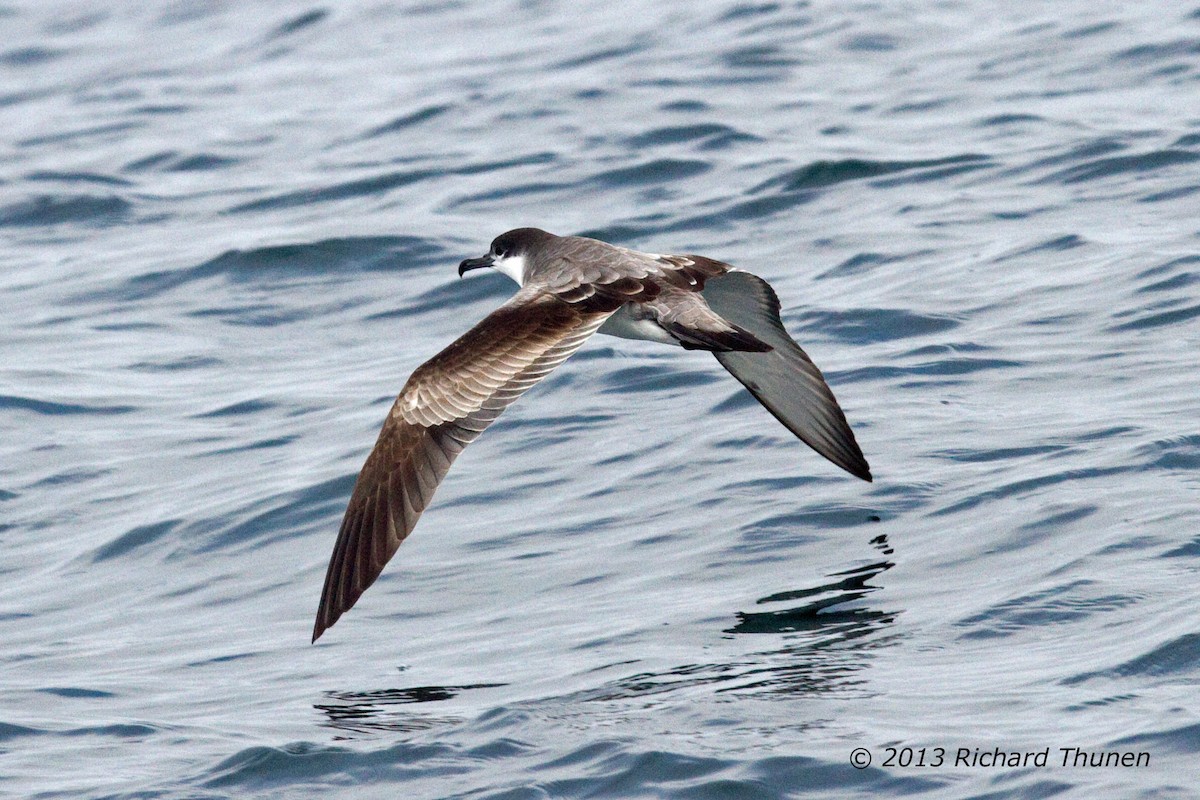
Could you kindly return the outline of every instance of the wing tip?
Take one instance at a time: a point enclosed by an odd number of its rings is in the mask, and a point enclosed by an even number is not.
[[[325,631],[333,625],[337,619],[337,614],[331,620],[327,620],[328,614],[324,603],[322,603],[317,613],[312,632],[311,644],[315,644]]]

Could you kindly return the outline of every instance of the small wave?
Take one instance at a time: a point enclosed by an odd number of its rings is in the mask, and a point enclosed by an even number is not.
[[[1109,669],[1084,673],[1064,680],[1064,685],[1072,685],[1098,679],[1110,679],[1135,677],[1166,678],[1200,672],[1200,633],[1188,633],[1162,644],[1143,654]]]
[[[1200,39],[1190,38],[1181,38],[1168,41],[1141,45],[1126,49],[1114,54],[1113,61],[1127,61],[1141,64],[1165,60],[1185,59],[1193,57],[1200,52]]]
[[[26,488],[42,488],[75,485],[95,481],[109,475],[114,471],[110,468],[69,468],[55,472],[32,483]]]
[[[447,104],[440,104],[425,107],[414,112],[397,117],[384,124],[374,128],[365,134],[364,138],[370,139],[398,132],[440,116],[451,110],[452,106]]]
[[[423,169],[419,170],[395,171],[371,177],[337,183],[327,186],[288,192],[236,205],[229,209],[229,213],[238,213],[276,210],[385,193],[391,190],[427,180],[440,175],[439,171]]]
[[[1130,173],[1146,173],[1183,165],[1192,164],[1200,160],[1200,153],[1177,149],[1167,149],[1133,155],[1096,158],[1049,175],[1043,181],[1060,183],[1069,185],[1114,177]]]
[[[942,168],[977,168],[991,164],[989,157],[979,154],[964,154],[935,159],[908,161],[878,161],[863,159],[846,159],[834,161],[817,161],[800,168],[791,170],[757,185],[748,190],[752,195],[772,188],[784,192],[797,192],[809,189],[823,188],[847,182],[876,178],[894,173],[916,170],[936,170]],[[938,178],[944,174],[939,172]]]
[[[958,357],[927,361],[911,366],[880,366],[846,370],[834,373],[837,383],[868,382],[882,379],[912,377],[925,379],[911,382],[905,386],[938,385],[959,385],[974,373],[998,369],[1020,369],[1026,363],[1009,359]]]
[[[594,175],[590,181],[612,187],[619,187],[674,182],[707,172],[712,166],[706,161],[670,159],[658,159],[631,167],[616,169]]]
[[[240,162],[236,159],[205,153],[201,153],[193,155],[182,157],[166,168],[168,171],[181,172],[206,171],[230,167]]]
[[[1065,251],[1085,246],[1089,242],[1081,236],[1074,234],[1065,234],[1040,241],[1036,244],[1019,249],[996,257],[994,261],[998,263],[1021,258],[1040,253]]]
[[[42,66],[65,55],[65,50],[33,46],[16,48],[0,52],[0,65],[17,68]]]
[[[175,530],[180,524],[180,520],[168,520],[160,522],[137,526],[127,531],[116,538],[96,549],[92,556],[92,562],[97,563],[123,557],[134,551],[145,547],[165,538]]]
[[[868,52],[875,53],[890,52],[896,50],[899,42],[898,38],[888,34],[878,33],[855,34],[842,41],[840,49],[850,52]]]
[[[298,779],[313,780],[349,775],[359,775],[370,783],[422,774],[430,763],[442,761],[439,772],[446,775],[470,771],[471,765],[455,758],[460,752],[450,745],[404,743],[378,750],[358,751],[343,747],[319,746],[302,741],[282,747],[256,746],[247,748],[224,760],[197,778],[195,782],[207,788],[237,787],[242,790],[262,789],[295,785]]]
[[[982,127],[998,127],[1026,123],[1043,122],[1044,118],[1037,115],[1024,113],[1009,113],[1005,114],[994,115],[983,118],[977,124]]]
[[[1187,322],[1200,315],[1200,305],[1183,305],[1194,298],[1187,289],[1200,279],[1200,273],[1187,267],[1200,263],[1200,256],[1191,255],[1180,257],[1142,271],[1136,276],[1139,282],[1150,281],[1136,288],[1137,294],[1149,294],[1158,298],[1152,302],[1114,312],[1113,317],[1122,321],[1109,328],[1114,331],[1145,330]]]
[[[1174,728],[1149,732],[1117,739],[1109,743],[1113,747],[1145,747],[1159,753],[1179,753],[1195,755],[1200,752],[1200,724],[1193,723]],[[1191,790],[1181,790],[1179,796],[1185,796],[1185,792]]]
[[[200,153],[186,154],[175,151],[162,151],[125,164],[122,171],[131,172],[140,172],[150,170],[165,172],[191,172],[212,170],[230,167],[240,163],[240,159],[202,152]]]
[[[101,140],[117,138],[118,135],[129,136],[131,132],[148,127],[145,122],[133,121],[110,123],[58,131],[52,134],[41,135],[22,139],[16,143],[22,148],[43,147],[50,145],[63,145],[69,143],[75,143],[79,140],[95,138]],[[37,96],[32,95],[21,99],[32,99]]]
[[[945,516],[972,509],[988,502],[1008,497],[1018,497],[1062,483],[1083,481],[1132,472],[1134,467],[1094,467],[1079,469],[1066,469],[1037,477],[1018,480],[993,488],[985,490],[931,512],[931,516]]]
[[[711,371],[666,368],[662,365],[640,365],[618,369],[607,373],[601,379],[603,393],[656,392],[668,389],[676,389],[707,385],[721,381],[721,376]]]
[[[281,538],[291,538],[298,531],[308,530],[322,525],[342,512],[358,474],[353,474],[312,484],[295,491],[280,493],[254,502],[239,511],[227,514],[219,518],[195,521],[177,539],[186,543],[196,552],[204,553],[245,545],[259,548]]]
[[[42,735],[47,733],[47,731],[15,724],[0,722],[0,742],[5,742],[22,737]]]
[[[1186,471],[1190,472],[1200,469],[1200,435],[1191,434],[1160,440],[1141,448],[1141,453],[1146,459],[1149,466],[1158,469]]]
[[[65,224],[100,225],[114,224],[125,218],[132,209],[132,204],[120,197],[112,196],[74,195],[75,196],[57,195],[53,196],[41,196],[0,208],[0,227],[33,227]]]
[[[76,183],[126,187],[134,185],[130,181],[112,176],[88,172],[63,172],[47,170],[39,170],[26,175],[26,180],[37,182],[58,182],[70,184]]]
[[[86,726],[62,731],[59,735],[71,737],[87,736],[92,737],[114,737],[122,739],[144,739],[159,733],[158,729],[150,725],[134,724],[112,724],[108,725]]]
[[[1089,37],[1115,30],[1121,26],[1115,22],[1101,22],[1099,23],[1089,24],[1067,31],[1062,34],[1062,39],[1077,39]]]
[[[1157,292],[1168,291],[1172,292],[1200,282],[1200,271],[1180,270],[1179,268],[1191,265],[1200,265],[1200,254],[1173,259],[1161,265],[1142,271],[1137,275],[1137,279],[1157,279],[1151,283],[1138,287],[1137,293]]]
[[[392,190],[437,178],[441,179],[449,175],[473,175],[509,169],[515,167],[546,163],[555,160],[555,154],[538,151],[516,158],[497,161],[488,161],[450,169],[426,169],[396,170],[364,178],[282,193],[236,205],[228,209],[230,214],[282,209],[387,193]]]
[[[771,70],[799,65],[802,61],[801,57],[792,54],[792,51],[773,44],[739,46],[718,54],[720,61],[731,70]]]
[[[0,395],[0,409],[13,409],[33,412],[38,414],[54,416],[65,415],[110,415],[130,413],[137,410],[136,406],[122,405],[94,405],[58,402],[39,400],[32,398],[7,395]]]
[[[1068,449],[1067,445],[1050,444],[1019,447],[997,447],[978,449],[957,448],[938,451],[934,455],[948,460],[965,463],[985,463],[997,461],[1005,461],[1062,452]]]
[[[433,313],[444,313],[448,310],[466,308],[488,299],[501,303],[512,295],[512,283],[498,274],[485,275],[465,281],[452,280],[453,273],[448,272],[446,281],[406,302],[402,307],[370,315],[367,319],[373,320],[394,318],[409,319],[415,316]]]
[[[527,197],[556,192],[561,192],[574,188],[571,184],[535,181],[526,183],[519,183],[454,199],[449,204],[449,208],[457,208],[468,204]]]
[[[627,138],[626,143],[630,148],[637,149],[685,143],[696,144],[702,149],[722,148],[737,142],[758,141],[759,137],[747,134],[722,124],[707,123],[690,125],[661,127]]]
[[[986,610],[963,618],[956,625],[970,629],[960,635],[965,639],[1003,638],[1014,635],[1025,629],[1039,629],[1049,626],[1078,622],[1085,619],[1135,605],[1139,599],[1132,595],[1099,591],[1104,584],[1089,580],[1076,580],[1023,595],[994,605]]]
[[[409,236],[335,238],[309,243],[275,245],[245,250],[231,250],[193,267],[170,271],[148,272],[129,279],[123,286],[111,293],[113,299],[132,301],[154,297],[194,282],[220,277],[233,283],[283,279],[303,274],[324,275],[353,271],[379,270],[394,266],[402,269],[429,262],[442,255],[442,248],[428,239]]]
[[[217,418],[231,416],[239,416],[261,412],[275,408],[277,404],[259,399],[242,401],[222,406],[213,410],[193,415],[195,419]]]
[[[1200,185],[1191,185],[1167,190],[1152,192],[1137,199],[1139,202],[1152,203],[1164,202],[1178,199],[1189,196],[1193,194],[1200,193]]]
[[[809,311],[796,316],[803,330],[819,332],[822,337],[855,344],[866,344],[898,340],[915,337],[943,334],[960,326],[962,321],[946,314],[922,314],[901,309],[874,308],[870,309],[851,309],[840,311]]]
[[[1113,326],[1112,330],[1119,331],[1144,330],[1186,323],[1200,316],[1200,304],[1182,308],[1159,312],[1143,314],[1133,320]]]
[[[300,437],[294,436],[284,436],[263,438],[206,451],[201,456],[208,457],[216,457],[259,450],[273,449],[285,447],[295,442]]]
[[[286,37],[317,24],[327,19],[330,13],[327,9],[314,9],[288,20],[281,24],[267,36],[267,40],[271,40]]]
[[[73,687],[49,687],[36,690],[39,692],[59,697],[70,698],[94,699],[115,697],[114,693],[100,690],[88,689]]]
[[[868,272],[875,267],[927,257],[934,255],[934,251],[928,250],[919,250],[910,252],[890,254],[877,252],[860,252],[829,269],[815,276],[816,280],[860,274]]]
[[[646,39],[639,39],[628,44],[614,47],[603,47],[581,55],[571,57],[560,61],[553,66],[557,69],[570,69],[587,66],[633,54],[646,49],[649,43]]]

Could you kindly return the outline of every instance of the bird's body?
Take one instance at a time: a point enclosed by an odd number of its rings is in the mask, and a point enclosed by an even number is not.
[[[817,368],[783,328],[777,295],[763,279],[706,257],[642,253],[582,237],[559,237],[537,229],[521,228],[499,236],[486,257],[464,260],[458,272],[488,266],[509,276],[522,288],[508,301],[436,356],[417,368],[400,393],[356,482],[329,564],[313,634],[314,641],[358,600],[411,530],[456,456],[517,398],[570,356],[595,332],[707,350],[792,432],[836,465],[865,480],[871,480],[869,468],[834,397]]]

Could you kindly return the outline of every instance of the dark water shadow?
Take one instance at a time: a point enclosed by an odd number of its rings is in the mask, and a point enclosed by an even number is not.
[[[347,739],[382,733],[409,733],[461,722],[461,718],[448,715],[433,715],[406,706],[449,700],[464,691],[502,687],[505,683],[483,683],[457,686],[424,686],[360,692],[329,691],[325,693],[326,702],[314,704],[315,709],[326,716],[321,725],[341,732],[334,738]]]
[[[619,678],[593,690],[583,692],[578,699],[596,701],[626,700],[707,686],[716,693],[781,694],[811,694],[851,691],[863,682],[855,676],[869,664],[872,652],[897,640],[885,632],[901,612],[872,608],[860,602],[882,587],[868,583],[895,565],[891,560],[882,560],[826,576],[832,580],[813,586],[773,594],[757,601],[757,605],[790,604],[777,610],[736,613],[737,624],[723,632],[730,637],[771,635],[780,645],[718,663],[693,663],[657,672],[643,672]],[[873,538],[870,543],[886,557],[893,553],[885,535]]]
[[[850,639],[869,634],[894,620],[896,614],[867,608],[841,608],[848,604],[862,599],[880,588],[866,583],[895,565],[889,561],[881,561],[872,564],[827,576],[838,580],[818,586],[775,594],[758,600],[759,605],[797,600],[806,600],[798,605],[773,611],[736,613],[738,624],[724,632],[731,634],[775,634],[801,631],[827,633],[838,632],[841,639]]]

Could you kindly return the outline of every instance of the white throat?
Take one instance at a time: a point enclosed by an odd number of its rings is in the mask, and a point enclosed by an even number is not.
[[[497,259],[492,263],[492,268],[514,280],[518,285],[523,286],[525,275],[525,259],[523,255],[516,255]]]

